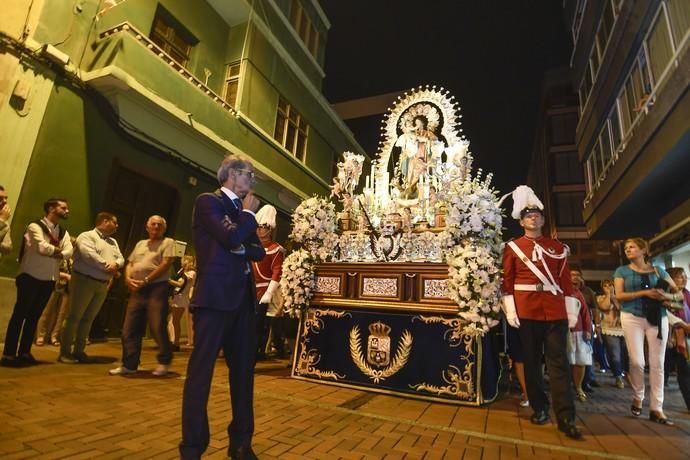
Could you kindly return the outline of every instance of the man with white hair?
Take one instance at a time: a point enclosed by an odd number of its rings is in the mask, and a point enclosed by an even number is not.
[[[545,392],[542,369],[542,357],[545,358],[549,373],[552,401],[557,419],[558,429],[573,439],[582,439],[582,435],[575,424],[575,408],[570,366],[567,353],[567,341],[570,323],[575,327],[580,302],[574,297],[575,291],[570,278],[570,270],[567,263],[568,249],[563,243],[543,236],[542,229],[544,225],[543,204],[528,186],[520,186],[512,193],[514,204],[512,216],[519,221],[524,230],[524,236],[507,242],[503,255],[503,308],[508,323],[518,329],[524,353],[524,364],[527,390],[530,403],[534,411],[530,421],[538,426],[549,422],[549,400]]]
[[[122,333],[122,344],[123,348],[122,365],[108,372],[112,375],[126,375],[136,373],[139,365],[147,317],[151,332],[158,346],[158,365],[152,374],[156,376],[163,376],[167,374],[172,357],[172,348],[167,331],[168,303],[168,282],[170,275],[170,270],[174,257],[174,240],[164,237],[167,227],[166,221],[162,216],[154,215],[147,220],[146,228],[149,238],[139,241],[130,255],[125,270],[125,281],[130,291]]]

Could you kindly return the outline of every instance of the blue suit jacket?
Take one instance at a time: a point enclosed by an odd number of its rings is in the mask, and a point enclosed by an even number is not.
[[[205,193],[198,196],[195,203],[193,214],[193,236],[197,257],[197,270],[198,276],[194,294],[191,304],[192,308],[206,308],[230,311],[238,308],[245,302],[255,300],[255,286],[250,266],[250,260],[260,260],[265,256],[265,252],[256,234],[257,222],[252,214],[238,210],[231,200],[220,189],[212,193]],[[241,245],[245,247],[245,255],[232,254],[231,249],[236,249]]]

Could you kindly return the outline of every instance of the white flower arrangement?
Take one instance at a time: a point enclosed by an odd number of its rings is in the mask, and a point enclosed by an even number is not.
[[[461,244],[454,246],[446,256],[446,260],[449,267],[449,297],[458,304],[458,313],[468,324],[465,328],[465,333],[483,334],[498,323],[500,312],[500,292],[501,282],[499,262],[496,254],[490,246],[480,241],[473,241],[469,240]]]
[[[317,242],[320,246],[326,235],[335,234],[337,225],[335,209],[335,205],[324,198],[315,196],[303,201],[295,210],[292,217],[293,228],[289,236],[295,243],[302,243]]]
[[[449,192],[446,197],[448,213],[446,217],[447,232],[451,235],[452,239],[456,244],[467,238],[476,238],[496,244],[500,244],[502,229],[502,211],[499,205],[497,193],[491,186],[492,174],[488,174],[483,180],[480,169],[475,177],[453,183]]]
[[[472,335],[482,335],[498,323],[500,315],[501,262],[502,222],[503,216],[497,193],[491,186],[492,175],[488,174],[483,180],[480,169],[476,176],[453,184],[446,198],[448,203],[447,228],[438,240],[444,242],[449,250],[446,254],[446,262],[449,268],[449,297],[458,304],[458,313],[466,322],[463,332]]]
[[[285,258],[280,283],[286,311],[292,316],[299,316],[299,312],[307,307],[314,291],[314,277],[315,263],[322,262],[332,259],[341,238],[336,233],[336,220],[335,205],[324,198],[314,196],[303,201],[295,210],[292,217],[293,223],[292,231],[289,236],[293,242],[301,244],[303,247],[291,253]]]
[[[298,317],[300,312],[308,307],[310,300],[313,296],[315,280],[314,277],[314,265],[312,257],[310,253],[302,248],[293,252],[286,257],[283,263],[280,284],[281,291],[284,301],[284,306],[286,313],[292,317]]]

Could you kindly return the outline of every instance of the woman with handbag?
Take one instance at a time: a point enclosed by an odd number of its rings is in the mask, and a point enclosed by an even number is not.
[[[634,416],[640,416],[645,393],[644,368],[645,364],[644,351],[645,339],[648,345],[650,389],[650,420],[665,425],[674,425],[663,413],[664,385],[664,357],[669,331],[669,318],[662,302],[668,298],[663,287],[676,293],[677,287],[666,271],[662,268],[653,266],[649,259],[649,250],[647,242],[640,238],[631,238],[624,241],[625,254],[630,263],[617,268],[614,274],[614,285],[617,299],[621,304],[621,322],[629,355],[630,381],[634,396],[631,411]]]

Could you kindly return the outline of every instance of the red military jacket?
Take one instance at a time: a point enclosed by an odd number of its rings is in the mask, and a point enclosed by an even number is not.
[[[514,289],[515,284],[536,285],[542,282],[515,253],[511,247],[506,243],[503,253],[503,295],[514,295],[518,318],[545,321],[550,321],[567,319],[565,304],[565,296],[573,296],[574,288],[570,279],[570,272],[567,261],[567,257],[562,257],[567,248],[562,242],[544,237],[539,237],[534,239],[523,236],[514,241],[527,258],[532,259],[535,243],[542,247],[543,260],[531,260],[548,278],[544,265],[545,263],[554,280],[563,292],[559,292],[555,295],[548,291],[523,291]]]
[[[271,280],[279,282],[281,277],[285,250],[281,245],[273,241],[263,241],[262,244],[267,255],[260,261],[256,262],[252,262],[252,266],[254,274],[254,278],[256,283],[256,290],[257,300],[260,300],[263,295],[266,291]]]

